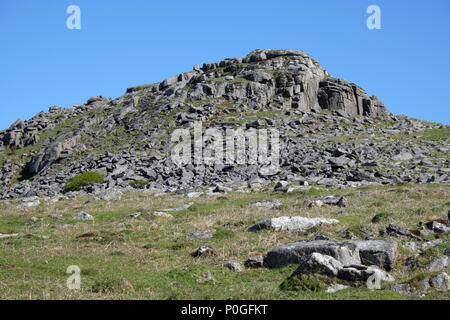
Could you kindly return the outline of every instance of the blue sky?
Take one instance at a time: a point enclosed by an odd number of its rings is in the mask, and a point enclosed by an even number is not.
[[[347,0],[343,1],[329,0],[316,1],[296,0],[199,1],[195,0],[150,1],[60,0],[0,0],[0,129],[6,128],[18,118],[27,119],[52,105],[71,107],[75,102],[84,103],[90,96],[101,95],[115,98],[122,95],[129,86],[157,82],[179,73],[191,70],[193,65],[219,61],[228,57],[243,57],[250,51],[258,48],[299,49],[307,52],[334,76],[357,83],[369,93],[377,95],[394,114],[403,114],[432,121],[450,124],[449,80],[450,76],[450,0],[415,1]],[[81,8],[81,30],[70,30],[66,27],[67,7],[74,4]],[[381,30],[370,30],[366,27],[367,7],[374,4],[381,8]]]

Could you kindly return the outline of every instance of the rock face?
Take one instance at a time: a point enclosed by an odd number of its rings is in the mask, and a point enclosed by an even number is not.
[[[345,116],[355,116],[359,115],[372,116],[387,116],[388,112],[384,105],[374,96],[370,97],[366,92],[355,84],[346,81],[341,79],[333,78],[326,78],[328,79],[319,82],[318,101],[322,109],[336,111]]]
[[[71,149],[76,143],[78,137],[73,137],[63,141],[57,141],[44,148],[40,150],[38,154],[34,156],[28,165],[28,172],[33,175],[38,173],[47,168],[57,160],[63,157],[68,156]]]
[[[343,268],[339,269],[337,277],[344,280],[353,281],[367,281],[370,277],[374,276],[383,281],[387,281],[391,282],[396,279],[386,272],[376,267],[355,264],[355,265],[344,266]]]
[[[311,241],[300,241],[287,244],[276,248],[269,251],[264,261],[267,266],[271,268],[278,268],[293,264],[299,264],[305,261],[306,258],[313,253],[321,253],[319,254],[330,256],[339,261],[344,265],[357,265],[376,266],[384,269],[388,271],[391,270],[395,262],[395,257],[397,250],[397,243],[394,241],[368,240],[361,240],[345,242],[341,242],[330,240],[315,240]]]

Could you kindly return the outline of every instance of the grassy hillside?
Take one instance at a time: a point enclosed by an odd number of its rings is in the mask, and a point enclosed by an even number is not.
[[[447,212],[450,207],[450,187],[441,185],[405,185],[383,186],[336,190],[312,189],[306,192],[276,193],[269,191],[207,195],[192,199],[171,195],[154,195],[142,192],[125,192],[120,201],[87,201],[87,197],[79,196],[75,199],[66,199],[42,201],[39,206],[28,208],[17,208],[18,200],[0,202],[0,234],[25,232],[23,237],[0,239],[0,299],[391,299],[450,299],[449,293],[431,291],[423,297],[401,295],[388,289],[371,291],[362,283],[353,283],[351,288],[335,293],[281,290],[280,285],[297,266],[292,266],[279,269],[245,269],[242,264],[249,256],[262,255],[276,246],[300,239],[311,239],[320,234],[336,240],[344,240],[344,229],[360,237],[359,225],[364,225],[378,238],[378,231],[391,222],[415,231],[419,222],[437,219],[447,220]],[[246,231],[249,226],[266,218],[287,215],[333,218],[339,220],[339,224],[314,228],[301,234],[269,231],[254,233]],[[413,282],[422,277],[424,267],[449,246],[448,240],[436,248],[426,249],[419,257],[422,265],[413,273],[402,273],[402,266],[405,259],[415,253],[400,244],[410,240],[391,238],[400,242],[396,267],[391,273],[398,283]],[[302,208],[303,200],[314,199],[320,195],[343,195],[349,200],[346,208],[327,206],[316,208]],[[81,270],[81,290],[68,290],[66,268],[76,264]],[[262,199],[278,199],[284,204],[280,209],[248,208],[246,204]],[[174,218],[152,216],[151,212],[183,205],[191,201],[195,203],[189,209],[172,213]],[[218,256],[194,258],[190,254],[202,245],[208,245],[217,251]],[[207,265],[214,261],[225,259],[241,263],[243,272],[233,272],[221,264]],[[190,233],[205,229],[216,229],[214,237],[204,240],[191,239]],[[73,221],[69,216],[82,210],[96,217],[94,221]],[[213,279],[202,283],[196,281],[209,270]],[[138,218],[128,218],[127,214],[143,212]],[[371,220],[377,213],[380,218],[375,223]],[[26,222],[34,216],[36,222]]]

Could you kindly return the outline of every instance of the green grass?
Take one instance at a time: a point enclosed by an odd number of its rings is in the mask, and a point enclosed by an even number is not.
[[[103,183],[104,181],[104,177],[103,175],[96,172],[90,171],[87,172],[83,173],[73,177],[67,180],[64,189],[65,192],[74,191],[78,191],[82,188],[80,187],[91,185],[97,183]]]
[[[44,201],[37,207],[16,209],[18,202],[0,203],[0,233],[26,232],[31,236],[0,240],[0,299],[251,299],[419,299],[419,296],[403,296],[387,289],[371,291],[358,284],[353,284],[351,288],[332,294],[324,292],[324,286],[332,280],[313,276],[296,283],[285,282],[297,267],[293,265],[278,269],[244,269],[239,273],[232,272],[221,263],[210,264],[217,260],[230,260],[242,263],[250,257],[262,254],[279,245],[320,235],[339,240],[345,240],[340,230],[350,229],[356,232],[359,225],[364,225],[374,234],[391,222],[407,227],[432,219],[446,218],[449,186],[425,186],[404,185],[349,189],[319,189],[295,193],[254,192],[250,193],[229,193],[225,195],[210,195],[193,199],[171,195],[157,196],[142,192],[125,191],[120,202],[99,201],[86,203],[87,197],[80,196],[75,199],[62,199],[56,202]],[[252,224],[267,218],[288,215],[333,218],[340,220],[339,224],[318,227],[303,234],[266,231],[255,233],[246,231]],[[399,283],[405,283],[424,273],[424,268],[448,247],[448,243],[426,251],[420,256],[421,268],[411,273],[402,274],[402,262],[413,253],[400,244],[407,239],[389,238],[400,241],[396,268],[391,273]],[[324,194],[339,196],[343,195],[349,200],[347,208],[328,206],[317,208],[302,208],[302,202],[307,199],[312,200]],[[66,270],[72,264],[81,268],[81,290],[69,290],[66,286]],[[279,209],[248,208],[246,204],[263,199],[279,199],[284,205]],[[155,217],[150,213],[165,208],[174,208],[192,201],[194,205],[185,211],[173,212],[173,218]],[[219,254],[215,257],[192,258],[191,253],[202,245],[209,245]],[[388,221],[370,223],[375,213],[370,205],[384,199],[377,212],[389,212]],[[189,233],[205,229],[216,229],[214,237],[204,240],[191,239]],[[94,216],[94,221],[72,221],[69,216],[78,211],[84,211]],[[449,299],[448,293],[432,291],[420,299]],[[441,210],[434,212],[421,212],[417,215],[411,215],[409,210],[416,210],[419,201],[422,208],[433,206]],[[25,223],[32,215],[40,221],[35,227],[25,229]],[[213,280],[202,283],[196,282],[208,270]],[[122,284],[124,280],[132,284],[135,290],[126,290]],[[62,214],[63,221],[50,219],[50,214]],[[138,211],[143,213],[140,217],[132,219],[127,215]],[[118,222],[126,222],[126,226],[118,226]],[[400,188],[409,192],[394,192]],[[408,197],[418,193],[421,197]]]

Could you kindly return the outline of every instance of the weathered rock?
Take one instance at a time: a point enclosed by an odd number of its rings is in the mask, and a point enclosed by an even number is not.
[[[199,240],[205,240],[211,238],[212,238],[216,231],[215,229],[209,229],[207,230],[199,230],[192,233],[190,235],[191,238]]]
[[[15,237],[25,236],[27,234],[22,233],[18,233],[6,234],[1,234],[0,232],[0,239]]]
[[[433,231],[433,232],[446,235],[450,233],[450,228],[448,228],[445,224],[435,221],[431,221],[426,224],[427,228]]]
[[[450,260],[448,256],[447,255],[443,255],[435,260],[426,267],[428,268],[426,268],[428,272],[435,272],[440,271],[450,266]]]
[[[419,280],[420,292],[425,293],[431,288],[430,283],[430,279],[428,278],[424,278],[426,279]]]
[[[91,215],[85,212],[80,212],[73,214],[71,217],[72,220],[94,220],[94,217]]]
[[[384,116],[388,116],[388,111],[381,102],[380,103],[376,97],[370,97],[360,87],[341,79],[329,78],[319,82],[318,101],[322,109],[334,111],[340,111],[349,116],[363,115]]]
[[[217,256],[217,252],[215,250],[208,246],[202,246],[197,249],[197,250],[190,254],[194,257],[215,256]]]
[[[406,152],[401,152],[403,153],[400,153],[392,157],[393,160],[405,161],[408,160],[413,159],[413,157],[410,153]]]
[[[395,261],[397,250],[398,245],[396,241],[369,240],[368,240],[358,240],[351,242],[356,245],[360,255],[361,261],[364,265],[374,265],[389,271],[393,268]]]
[[[40,204],[40,200],[36,199],[37,200],[29,201],[25,202],[15,207],[17,208],[21,208],[34,207],[39,205]]]
[[[330,256],[341,262],[343,264],[361,263],[358,250],[355,244],[348,242],[342,242],[322,240],[316,240],[312,241],[299,241],[280,246],[269,251],[264,259],[264,263],[270,268],[278,268],[293,264],[298,264],[302,263],[313,253],[319,253]]]
[[[317,273],[331,277],[336,277],[340,269],[343,268],[343,264],[339,261],[330,256],[321,254],[316,252],[314,252],[294,271],[293,275],[304,273],[308,274],[313,274]]]
[[[105,184],[84,188],[80,191],[96,194],[110,188],[128,189],[132,180],[145,180],[148,184],[135,184],[144,190],[157,190],[161,192],[172,192],[176,190],[202,190],[215,185],[215,191],[228,192],[229,188],[245,183],[254,190],[281,181],[276,191],[291,192],[307,190],[309,185],[294,186],[295,182],[309,181],[315,184],[335,187],[368,185],[374,183],[390,184],[402,182],[413,183],[450,183],[450,170],[441,154],[431,158],[435,150],[443,155],[448,151],[447,140],[427,142],[420,140],[424,130],[446,128],[438,124],[427,123],[401,116],[393,117],[375,96],[370,97],[356,85],[330,76],[317,62],[304,52],[291,50],[265,50],[254,50],[243,59],[233,58],[214,63],[206,63],[200,68],[174,76],[159,83],[129,88],[126,94],[116,99],[93,97],[84,104],[68,108],[51,107],[48,112],[42,112],[28,121],[18,121],[8,129],[0,132],[0,152],[8,148],[20,155],[16,163],[4,162],[0,169],[0,199],[15,199],[32,195],[51,196],[62,193],[66,179],[87,171],[97,171],[105,176]],[[270,158],[250,164],[207,164],[194,162],[180,168],[173,163],[169,154],[173,145],[168,138],[168,128],[179,126],[190,130],[197,120],[211,128],[229,128],[230,121],[242,124],[243,129],[277,128],[280,132],[280,158],[278,164],[272,164]],[[324,142],[332,138],[349,137],[355,135],[362,136],[356,141],[345,139],[332,146]],[[401,133],[418,139],[394,141],[392,136]],[[43,143],[38,150],[19,150],[24,146],[38,142]],[[274,116],[255,117],[262,109],[271,112]],[[410,162],[406,168],[400,160],[392,162],[393,158],[406,159]],[[379,125],[374,122],[374,117],[390,120]],[[113,138],[114,144],[102,143]],[[314,205],[326,204],[318,199]],[[206,144],[210,145],[215,140],[207,139]],[[104,147],[108,152],[97,154]],[[316,112],[330,109],[331,113]],[[16,184],[17,177],[25,178]],[[38,140],[43,136],[48,137],[43,141]],[[343,198],[340,205],[346,205]]]
[[[324,204],[331,205],[335,205],[339,207],[346,207],[348,200],[344,197],[337,198],[333,196],[325,196],[317,199],[316,202],[319,201],[320,201]]]
[[[279,207],[283,204],[278,200],[263,200],[261,201],[253,202],[248,204],[247,207],[251,208],[254,207],[258,207],[275,208]]]
[[[117,201],[121,200],[122,194],[123,193],[119,190],[112,189],[110,190],[106,190],[99,194],[98,198],[102,200],[111,201]]]
[[[57,160],[61,158],[64,154],[68,154],[73,146],[76,144],[79,138],[78,136],[71,137],[64,140],[64,135],[60,140],[53,143],[47,147],[40,150],[37,155],[34,156],[27,166],[28,174],[34,175],[38,173],[47,168]]]
[[[264,265],[264,257],[262,256],[256,256],[248,259],[244,262],[244,266],[247,268],[262,268]]]
[[[158,211],[167,212],[173,212],[186,210],[190,208],[194,203],[192,202],[190,202],[182,206],[176,208],[166,209],[161,209]]]
[[[315,252],[330,256],[346,265],[355,264],[362,264],[370,266],[375,265],[388,271],[391,270],[395,262],[395,257],[397,249],[397,243],[393,241],[370,240],[364,241],[360,240],[345,242],[341,242],[330,240],[315,240],[313,241],[300,241],[287,244],[269,251],[264,261],[266,265],[272,268],[282,267],[291,264],[302,263],[309,255]]]
[[[126,217],[131,218],[137,218],[143,214],[141,212],[137,212],[135,213],[130,214]]]
[[[120,222],[115,226],[120,227],[125,227],[131,225],[131,223],[129,222]]]
[[[303,231],[311,228],[317,226],[339,223],[339,221],[334,219],[316,218],[308,218],[296,216],[292,217],[285,217],[273,218],[262,221],[250,227],[248,231],[254,232],[265,229],[270,229],[276,231]]]
[[[404,273],[410,272],[416,269],[420,266],[419,259],[418,260],[417,256],[409,256],[405,261],[403,267],[403,272],[406,272]]]
[[[413,233],[406,229],[397,225],[393,224],[389,224],[385,231],[388,235],[395,236],[404,236],[414,240],[420,241],[424,241],[423,240],[422,238],[415,235]]]
[[[412,289],[411,290],[411,286],[408,284],[394,284],[391,286],[391,290],[401,294],[410,294]]]
[[[34,224],[39,220],[35,217],[31,217],[31,218],[27,220],[25,224],[28,225],[32,225]]]
[[[450,248],[446,248],[444,252],[444,255],[447,255],[445,256],[450,257]]]
[[[345,285],[340,284],[336,284],[331,286],[325,291],[328,293],[333,293],[344,290],[350,287]]]
[[[275,193],[276,192],[286,192],[288,188],[288,182],[286,181],[278,181],[274,188]]]
[[[450,276],[446,273],[445,272],[438,274],[438,275],[431,279],[432,286],[437,290],[440,291],[448,291],[450,288]]]
[[[362,225],[360,225],[359,230],[360,230],[362,234],[362,238],[365,240],[370,240],[374,238],[374,235],[370,232],[368,228]]]
[[[212,281],[213,279],[211,274],[209,270],[205,272],[197,281],[197,283],[203,283],[207,281]]]
[[[365,281],[369,280],[369,278],[373,276],[374,280],[386,281],[391,282],[396,279],[386,272],[376,267],[372,266],[368,266],[356,264],[345,266],[339,270],[337,277],[344,280],[351,281]]]
[[[166,212],[162,212],[156,211],[152,213],[152,215],[158,217],[173,218],[173,215],[170,214]]]
[[[241,272],[242,270],[240,264],[236,262],[228,262],[224,265],[228,268],[234,272]]]

